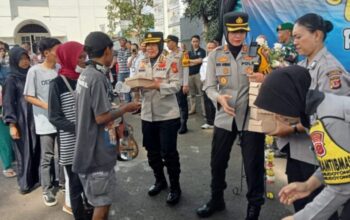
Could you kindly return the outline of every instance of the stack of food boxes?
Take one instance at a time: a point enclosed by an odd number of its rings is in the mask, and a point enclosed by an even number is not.
[[[261,109],[254,105],[254,103],[259,93],[260,87],[261,87],[261,83],[253,82],[250,83],[249,92],[249,100],[250,114],[248,128],[249,131],[257,132],[262,133],[269,134],[277,132],[280,127],[281,123],[296,124],[299,122],[299,118],[287,117],[281,117],[274,113]]]

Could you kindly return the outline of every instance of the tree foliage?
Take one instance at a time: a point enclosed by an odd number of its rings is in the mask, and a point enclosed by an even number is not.
[[[204,25],[205,36],[206,40],[210,40],[214,38],[218,30],[218,26],[219,6],[219,1],[217,0],[183,0],[184,3],[187,3],[187,7],[185,11],[185,17],[187,17],[191,19],[196,18],[198,18],[202,20]]]
[[[106,7],[107,12],[107,16],[109,23],[108,25],[109,29],[109,34],[115,34],[116,26],[121,25],[121,21],[128,21],[129,25],[124,29],[122,31],[123,35],[127,37],[134,35],[140,41],[144,35],[145,32],[154,27],[154,15],[150,13],[146,14],[142,14],[142,9],[146,6],[153,6],[153,0],[108,0],[109,4]]]

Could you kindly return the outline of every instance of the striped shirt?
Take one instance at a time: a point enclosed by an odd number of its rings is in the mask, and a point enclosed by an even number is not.
[[[121,48],[117,50],[115,55],[117,58],[118,65],[119,69],[119,73],[125,73],[130,71],[128,67],[127,68],[127,63],[128,57],[132,56],[131,55],[131,52],[126,48]]]
[[[49,103],[49,119],[52,124],[55,125],[58,131],[59,143],[59,163],[64,166],[67,165],[72,165],[74,155],[76,138],[75,131],[75,99],[60,76],[50,82]],[[75,89],[76,85],[76,80],[67,79],[73,90]]]

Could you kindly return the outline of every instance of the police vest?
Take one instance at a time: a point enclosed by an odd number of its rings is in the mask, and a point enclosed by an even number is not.
[[[349,152],[337,144],[328,133],[321,119],[318,119],[313,125],[310,130],[310,134],[311,138],[313,144],[317,159],[318,159],[325,183],[330,185],[335,184],[341,184],[350,183],[350,152]],[[322,118],[327,118],[326,116]]]

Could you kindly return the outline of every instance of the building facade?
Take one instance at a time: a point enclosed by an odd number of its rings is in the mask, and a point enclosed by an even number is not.
[[[156,31],[161,31],[164,33],[165,37],[169,34],[178,36],[182,43],[186,44],[186,45],[189,50],[190,46],[191,36],[195,35],[199,35],[203,38],[204,37],[203,32],[204,28],[203,27],[203,23],[198,19],[194,19],[190,20],[189,18],[184,18],[184,13],[187,5],[183,3],[183,0],[154,0],[154,4],[155,28]],[[202,48],[205,45],[204,40],[202,40],[201,44]]]
[[[108,0],[0,0],[0,41],[4,41],[11,45],[20,44],[27,42],[32,46],[44,37],[54,37],[62,41],[75,40],[73,41],[83,42],[85,37],[92,31],[99,31],[108,32],[107,26],[108,22],[105,6],[108,4]]]

